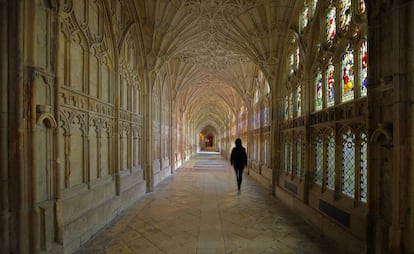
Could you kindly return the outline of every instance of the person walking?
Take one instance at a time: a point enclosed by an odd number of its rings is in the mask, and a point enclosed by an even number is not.
[[[240,193],[240,189],[242,181],[243,170],[246,165],[247,167],[247,156],[245,148],[242,146],[242,142],[240,138],[235,139],[235,146],[232,150],[230,160],[231,165],[233,166],[235,171],[237,180],[238,190]]]

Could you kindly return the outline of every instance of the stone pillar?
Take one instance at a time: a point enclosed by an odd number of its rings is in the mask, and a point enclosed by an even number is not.
[[[409,39],[413,34],[413,30],[409,23],[412,13],[413,2],[408,0],[398,2],[384,1],[380,2],[374,1],[368,1],[368,50],[369,54],[368,107],[369,113],[368,126],[370,135],[368,170],[369,192],[368,200],[369,210],[368,240],[367,247],[367,253],[408,253],[404,241],[404,232],[409,224],[407,218],[409,177],[411,169],[409,165],[412,142],[408,137],[412,137],[411,114],[411,108],[413,80],[408,79],[409,73],[413,71],[413,67],[408,64],[413,56],[409,54],[409,48],[412,43]]]
[[[0,253],[10,253],[9,238],[9,221],[10,217],[9,213],[8,170],[8,121],[7,117],[8,111],[8,79],[7,81],[8,73],[8,18],[7,1],[3,0],[0,3],[0,62],[1,60],[0,69],[0,143],[0,203]]]

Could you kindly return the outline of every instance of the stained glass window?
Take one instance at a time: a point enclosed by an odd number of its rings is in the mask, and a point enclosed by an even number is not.
[[[323,171],[323,141],[321,137],[319,136],[316,137],[315,148],[315,183],[319,185],[322,185]]]
[[[354,197],[355,187],[355,136],[349,129],[343,136],[342,162],[342,174],[341,176],[342,180],[341,185],[342,189],[342,193],[349,196]]]
[[[335,101],[335,88],[334,69],[335,69],[333,64],[332,63],[332,59],[331,57],[327,66],[326,75],[327,84],[326,87],[326,105],[329,107],[334,105]]]
[[[310,9],[311,14],[311,18],[312,18],[315,12],[317,6],[318,0],[310,0],[311,2],[310,6],[311,10]]]
[[[295,51],[295,69],[298,70],[299,68],[300,59],[300,55],[299,46],[298,47],[296,40],[295,42],[295,48],[296,46]]]
[[[342,88],[342,101],[348,101],[353,99],[354,97],[354,60],[353,51],[350,43],[348,43],[345,52],[342,57],[342,72],[341,74],[342,78],[341,82]]]
[[[359,0],[359,9],[360,13],[364,13],[366,12],[366,8],[365,1],[363,0]]]
[[[351,7],[351,0],[340,0],[340,26],[342,30],[347,30],[349,25],[351,21],[352,14]]]
[[[367,79],[368,71],[367,69],[368,65],[368,61],[367,42],[365,41],[361,44],[360,51],[360,72],[359,70],[360,78],[360,90],[361,96],[366,96],[367,94]]]
[[[290,69],[289,74],[290,76],[293,75],[294,71],[295,71],[294,66],[294,55],[292,52],[289,56],[289,67]]]
[[[296,112],[297,116],[301,116],[302,114],[302,90],[300,85],[299,84],[296,90]]]
[[[327,143],[327,170],[326,183],[326,187],[329,189],[334,190],[335,186],[335,141],[333,133],[332,133],[328,136]]]
[[[267,80],[265,81],[264,94],[266,95],[270,93],[270,86]]]
[[[296,176],[300,177],[301,175],[302,160],[301,153],[301,138],[299,137],[296,142]]]
[[[322,100],[323,100],[322,83],[322,73],[320,69],[318,69],[316,74],[315,83],[315,110],[319,110],[322,109],[323,105]]]
[[[336,33],[336,9],[335,7],[331,7],[327,15],[326,26],[326,38],[327,42],[331,42],[334,40]]]
[[[360,184],[360,195],[361,201],[367,202],[367,190],[368,184],[367,165],[367,137],[365,133],[361,133],[361,146],[360,144],[361,151],[361,159]]]
[[[309,19],[309,8],[306,1],[304,2],[304,6],[301,13],[300,18],[300,29],[302,32],[307,25],[308,25]]]

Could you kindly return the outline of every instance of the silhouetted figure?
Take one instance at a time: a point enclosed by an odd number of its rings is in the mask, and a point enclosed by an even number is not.
[[[240,189],[242,181],[243,170],[246,165],[247,167],[247,156],[245,148],[242,146],[242,142],[241,139],[237,138],[235,142],[236,146],[232,149],[230,161],[231,165],[233,165],[236,175],[238,187],[239,192],[241,190]]]

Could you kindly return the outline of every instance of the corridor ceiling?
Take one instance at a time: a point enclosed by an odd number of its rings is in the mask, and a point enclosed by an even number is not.
[[[218,129],[229,124],[230,118],[239,111],[242,104],[248,105],[253,97],[252,84],[258,69],[262,70],[268,79],[274,78],[282,46],[285,41],[292,10],[297,1],[291,0],[136,0],[135,4],[140,21],[144,45],[146,52],[147,66],[151,69],[164,71],[167,75],[173,99],[174,106],[179,114],[185,113],[198,130],[209,124]]]

